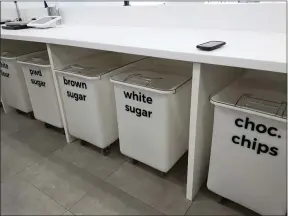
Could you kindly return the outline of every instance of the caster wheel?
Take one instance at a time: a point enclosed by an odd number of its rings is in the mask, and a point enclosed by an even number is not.
[[[167,174],[168,173],[162,172],[160,172],[160,177],[164,178]]]
[[[222,197],[220,197],[219,200],[216,201],[220,204],[223,204],[225,202],[226,198]]]
[[[28,118],[33,119],[35,119],[34,113],[32,112],[31,112],[27,114]]]
[[[134,159],[132,159],[131,162],[134,166],[135,165],[139,164],[139,161],[138,161]]]
[[[101,149],[101,153],[103,156],[107,156],[110,152],[110,148],[106,147],[108,148]]]
[[[47,123],[45,123],[45,127],[49,129],[50,128],[52,127]]]
[[[83,140],[81,140],[80,144],[83,146],[87,146],[87,142]]]

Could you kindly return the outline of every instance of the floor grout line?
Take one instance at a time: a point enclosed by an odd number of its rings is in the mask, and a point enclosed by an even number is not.
[[[185,215],[186,216],[188,211],[189,211],[189,210],[193,203],[193,200],[192,200],[189,206],[183,215]]]
[[[87,192],[76,202],[74,202],[76,203],[72,205],[68,210],[70,212],[74,215],[75,214],[71,211],[70,210],[77,205],[80,201],[84,199],[85,195],[86,196],[90,194]]]
[[[104,179],[102,179],[96,176],[84,169],[74,164],[70,161],[66,161],[65,159],[65,161],[90,175],[95,178],[96,178],[101,181],[121,191],[127,195],[133,198],[143,204],[155,210],[164,215],[166,215],[165,213],[153,206],[143,201],[131,194],[127,192],[107,181],[106,181],[108,177],[124,166],[124,164],[128,162],[128,160],[125,160],[117,169]],[[22,170],[17,173],[18,174],[25,171],[26,170],[31,166],[41,161],[43,161],[54,155],[55,155],[56,151],[57,151],[64,148],[66,146],[70,144],[68,143],[55,150],[45,157],[42,158],[34,162]],[[89,192],[85,191],[86,193],[71,207],[67,209],[55,200],[49,196],[40,189],[36,187],[33,183],[25,179],[24,180],[31,185],[36,188],[41,192],[60,205],[65,209],[68,211],[72,208],[79,202],[87,195],[89,195]],[[12,175],[14,176],[17,174]],[[8,178],[12,178],[12,176],[11,177]]]
[[[102,179],[96,176],[84,169],[79,167],[71,162],[72,161],[68,161],[64,160],[67,162],[90,175],[95,178],[108,184],[116,189],[121,191],[127,195],[130,196],[138,201],[143,204],[155,210],[164,215],[166,215],[165,213],[158,209],[143,201],[131,194],[119,188],[111,183],[106,181],[107,177],[104,179]],[[46,160],[47,158],[52,156],[56,154],[54,153],[59,150],[64,148],[66,146],[70,144],[68,143],[66,144],[60,148],[54,151],[48,156],[40,159],[31,164],[18,173],[17,174],[18,174],[25,171],[29,167],[38,162]],[[27,182],[44,194],[57,203],[66,209],[66,208],[46,194],[34,185],[33,184],[33,183],[29,181],[24,179]],[[125,166],[123,165],[129,161],[127,160],[123,162],[120,167],[119,167],[112,173],[109,176],[114,173],[122,167]],[[89,195],[89,192],[86,191],[86,193],[77,203],[81,200],[84,196]],[[68,209],[67,210],[68,212],[72,207]],[[75,203],[76,204],[72,206],[74,206],[77,204]],[[16,174],[15,175],[12,176],[15,176]]]
[[[103,179],[105,182],[110,183],[106,181],[109,177],[115,173],[121,168],[123,167],[128,160],[125,160],[120,166],[113,171],[106,177]]]
[[[64,215],[66,211],[69,211],[69,209],[68,209],[57,201],[52,198],[44,192],[29,181],[25,179],[22,180],[26,182],[35,188],[40,192],[52,200],[58,204],[62,207],[65,209],[63,210],[67,210],[63,213]]]
[[[72,161],[65,161],[67,162],[90,175],[95,178],[106,183],[115,188],[121,191],[127,195],[130,196],[138,201],[143,204],[165,215],[167,215],[166,214],[154,207],[150,205],[136,197],[117,187],[109,182],[108,182],[104,180],[108,178],[102,179],[96,176],[84,169],[79,167],[71,162]],[[59,204],[61,206],[68,211],[72,208],[79,202],[87,195],[89,195],[89,192],[85,191],[85,194],[71,207],[67,209],[67,208],[62,205],[45,193],[31,182],[25,179],[23,179],[23,180],[39,190],[39,191],[47,196],[55,202]],[[70,143],[68,143],[66,144],[60,148],[54,151],[50,154],[34,162],[19,172],[17,174],[18,174],[25,171],[27,169],[34,164],[35,164],[43,160],[43,161],[52,156],[55,155],[56,151],[62,149]],[[127,161],[126,159],[121,165],[121,166],[116,169],[113,173],[117,170],[121,168]],[[13,175],[15,177],[16,174]],[[109,177],[111,175],[110,173]],[[65,213],[64,211],[63,215]],[[9,178],[11,178],[10,176]],[[71,213],[73,213],[72,211]]]
[[[128,159],[124,159],[126,160],[117,168],[113,171],[106,177],[104,179],[96,176],[90,172],[78,166],[70,161],[64,160],[67,162],[90,175],[94,178],[95,178],[113,187],[118,190],[119,190],[132,198],[158,212],[164,215],[166,215],[166,214],[157,208],[152,206],[149,204],[143,201],[131,194],[127,192],[107,181],[106,181],[109,177],[115,173],[121,168],[128,162]],[[64,145],[45,156],[39,155],[43,157],[38,160],[35,161],[23,169],[12,176],[9,177],[9,179],[16,176],[16,175],[21,173],[22,172],[23,172],[33,165],[41,161],[43,161],[50,157],[52,157],[57,151],[62,149],[71,143],[65,143]],[[26,179],[22,179],[31,185],[38,190],[43,194],[51,199],[62,207],[67,211],[71,212],[73,214],[70,210],[86,196],[89,195],[89,190],[88,193],[85,189],[85,194],[74,204],[69,208],[64,207],[64,206],[57,201],[52,198],[37,187],[31,182]],[[12,134],[7,135],[12,136],[19,132],[24,130],[26,128],[23,128]],[[19,152],[19,151],[12,146],[11,147]],[[191,204],[190,204],[188,209],[187,210],[189,209]],[[66,212],[62,213],[65,214]]]
[[[113,187],[131,197],[135,199],[141,203],[155,210],[164,215],[167,215],[164,213],[160,210],[152,206],[136,197],[128,193],[120,188],[117,187],[109,182],[108,183],[105,179],[101,179],[101,178],[96,176],[84,169],[79,167],[71,162],[72,161],[65,161],[80,169],[88,174],[93,177],[99,180],[99,181],[103,181],[104,183],[108,184]],[[122,167],[127,161],[127,160],[121,165]],[[91,193],[89,192],[88,191],[86,195],[88,195]]]
[[[84,169],[79,167],[71,162],[70,161],[66,161],[69,163],[82,170],[93,177],[99,180],[99,181],[103,181],[104,183],[108,184],[118,190],[119,190],[129,196],[135,199],[141,203],[155,210],[164,215],[166,215],[166,214],[154,207],[150,205],[136,197],[117,187],[109,182],[108,182],[104,179],[102,179],[96,176]],[[120,166],[122,166],[128,161],[126,161]],[[90,192],[87,192],[87,194],[85,196],[90,194]]]
[[[10,179],[16,175],[21,174],[19,173],[23,172],[33,165],[43,160],[45,160],[49,157],[55,154],[55,152],[65,147],[68,143],[67,143],[63,145],[59,148],[53,151],[47,155],[46,156],[42,156],[42,155],[36,152],[35,152],[38,157],[39,155],[39,159],[34,161],[30,164],[19,171],[3,180],[1,178],[1,183],[6,183],[4,182]],[[17,148],[12,145],[7,144],[10,146],[10,147],[16,151],[21,154],[22,152],[17,149]],[[10,134],[8,135],[6,136],[13,136]],[[20,129],[18,132],[21,131]],[[2,146],[1,147],[2,149]]]

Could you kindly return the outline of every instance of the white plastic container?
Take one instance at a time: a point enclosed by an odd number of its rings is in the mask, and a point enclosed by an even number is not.
[[[1,55],[1,97],[5,98],[5,103],[9,106],[17,109],[26,113],[32,112],[32,107],[27,88],[25,81],[24,75],[20,65],[17,61],[17,57],[21,56],[26,53],[21,50],[13,52],[2,52]]]
[[[116,75],[110,79],[114,84],[119,132],[120,148],[121,152],[131,158],[146,164],[164,173],[168,172],[170,169],[188,149],[191,88],[191,75],[174,74],[182,70],[187,74],[191,74],[192,69],[185,63],[178,65],[179,67],[172,66],[167,69],[167,61],[163,61],[152,58],[140,61],[132,70]],[[165,73],[165,70],[172,72],[174,68],[174,73]],[[146,69],[151,67],[151,71]]]
[[[48,51],[40,51],[20,57],[18,60],[22,67],[31,101],[35,118],[41,121],[49,124],[59,128],[63,128],[63,125],[60,112],[55,86],[53,78],[52,71],[49,60]]]
[[[117,117],[116,116],[115,98],[112,85],[109,80],[111,76],[122,71],[123,67],[127,67],[134,62],[139,60],[144,57],[107,52],[103,52],[99,54],[78,60],[60,70],[56,70],[60,86],[64,109],[67,120],[69,133],[74,136],[97,146],[103,149],[107,147],[118,139]]]
[[[259,72],[255,74],[248,73],[213,97],[212,96],[211,103],[215,104],[214,123],[213,136],[208,181],[207,185],[210,190],[222,196],[240,204],[262,215],[285,215],[286,210],[286,150],[287,146],[286,139],[287,112],[286,93],[287,86],[286,77],[281,74]]]

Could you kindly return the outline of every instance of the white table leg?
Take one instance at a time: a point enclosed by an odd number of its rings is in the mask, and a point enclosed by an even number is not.
[[[188,161],[187,188],[186,199],[192,200],[206,179],[207,177],[209,164],[211,143],[213,126],[214,112],[214,108],[209,100],[210,96],[218,92],[242,74],[243,70],[238,68],[220,66],[195,63],[193,65],[192,92],[191,97],[190,126],[189,144]]]
[[[67,142],[69,143],[73,142],[76,138],[74,137],[69,133],[67,121],[62,100],[60,93],[60,89],[56,75],[55,71],[54,70],[54,63],[53,58],[55,58],[55,57],[52,50],[50,48],[49,44],[47,44],[47,48],[49,56],[49,58],[52,70],[52,74],[56,91],[57,98],[60,110],[62,120],[65,133],[66,139]]]
[[[7,105],[4,98],[1,97],[1,101],[3,108],[3,109],[6,114],[11,112],[15,111],[15,109]]]

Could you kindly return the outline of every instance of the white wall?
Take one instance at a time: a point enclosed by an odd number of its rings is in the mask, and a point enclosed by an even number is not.
[[[18,1],[18,6],[20,10],[21,16],[22,19],[27,20],[25,19],[30,19],[34,17],[40,17],[46,15],[46,9],[44,9],[44,5],[43,1],[35,2],[24,2]],[[10,19],[12,20],[17,18],[16,8],[14,2],[12,1],[8,1],[10,2],[1,2],[1,20]]]
[[[105,3],[93,2],[59,2],[58,5],[63,19],[63,23],[69,25],[105,25],[145,27],[182,28],[232,30],[261,31],[278,32],[286,33],[286,14],[285,3],[257,3],[225,4],[186,3],[177,3],[167,2],[164,6],[163,2],[159,2],[151,6],[147,3],[143,6],[139,6],[123,7],[123,2],[109,2]],[[43,2],[18,2],[24,18],[39,17],[46,14],[46,10],[44,9]],[[3,2],[1,9],[1,19],[16,16],[13,2]]]
[[[111,1],[96,2],[90,1],[92,2],[80,2],[82,1],[75,2],[47,1],[47,5],[51,6],[56,4],[57,6],[65,11],[72,9],[70,8],[79,9],[83,9],[91,7],[95,8],[96,7],[105,6],[112,7],[110,6],[123,7],[123,1],[119,1],[115,2]],[[30,19],[34,17],[38,17],[48,14],[44,8],[44,1],[31,1],[21,0],[17,2],[21,13],[21,17],[24,19]],[[1,3],[1,20],[9,19],[13,19],[17,18],[17,16],[14,1],[6,1]],[[149,1],[134,1],[129,3],[132,6],[145,6],[158,5],[162,5],[165,3],[160,1],[155,2]]]

